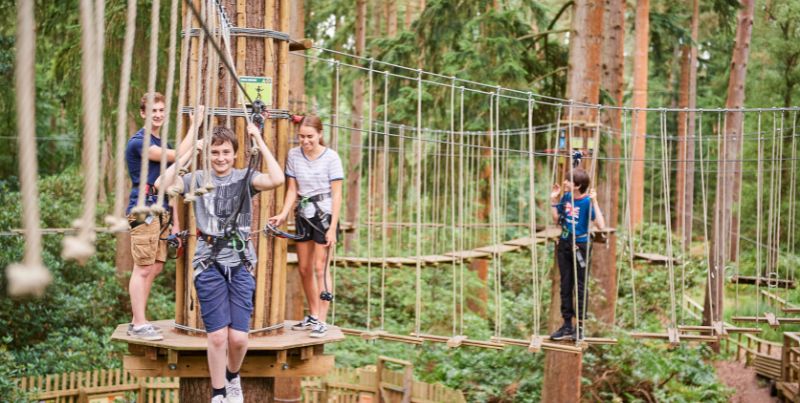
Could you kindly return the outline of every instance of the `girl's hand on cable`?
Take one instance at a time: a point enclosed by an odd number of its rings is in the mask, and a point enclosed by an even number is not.
[[[552,187],[551,193],[550,195],[551,201],[556,202],[557,202],[561,191],[560,185],[555,183]]]
[[[336,228],[332,226],[330,227],[326,233],[326,242],[325,246],[328,247],[332,246],[336,241]]]
[[[278,227],[282,225],[286,220],[286,215],[282,214],[279,214],[275,216],[268,219],[268,222],[272,225],[276,227]]]

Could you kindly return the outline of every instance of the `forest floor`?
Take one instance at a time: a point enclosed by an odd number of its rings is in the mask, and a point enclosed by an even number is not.
[[[770,389],[767,382],[758,378],[754,370],[746,367],[741,362],[724,360],[725,361],[717,361],[714,363],[719,379],[727,386],[736,390],[730,400],[735,403],[754,402],[778,402],[777,398],[770,396]]]

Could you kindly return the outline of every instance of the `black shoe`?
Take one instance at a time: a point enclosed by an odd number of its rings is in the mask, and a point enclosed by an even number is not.
[[[551,333],[550,339],[555,341],[570,340],[574,340],[575,332],[572,326],[568,324],[564,324],[562,327],[552,334]]]

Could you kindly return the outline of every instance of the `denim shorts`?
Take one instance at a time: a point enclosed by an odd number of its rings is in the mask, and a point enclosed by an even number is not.
[[[250,319],[253,311],[253,299],[255,288],[255,280],[248,270],[243,266],[229,268],[213,263],[195,277],[194,281],[204,325],[207,333],[213,332],[229,326],[237,331],[248,332]]]

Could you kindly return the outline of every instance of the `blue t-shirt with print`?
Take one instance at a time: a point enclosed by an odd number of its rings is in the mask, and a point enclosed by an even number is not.
[[[141,168],[141,157],[144,140],[144,127],[133,135],[128,141],[125,153],[125,157],[129,173],[132,183],[128,206],[125,214],[129,214],[131,209],[138,204],[139,189]],[[150,160],[148,166],[147,185],[152,186],[160,175],[160,161],[154,161]],[[150,145],[153,146],[161,147],[161,138],[150,135]],[[154,204],[157,200],[157,196],[149,196],[145,202],[148,206]],[[165,197],[164,209],[168,207]]]
[[[572,239],[573,223],[574,225],[576,243],[586,243],[588,239],[589,225],[591,221],[595,220],[595,213],[592,205],[591,198],[587,195],[574,199],[574,206],[571,193],[567,192],[563,196],[557,206],[559,217],[559,221],[562,228],[561,239]]]

